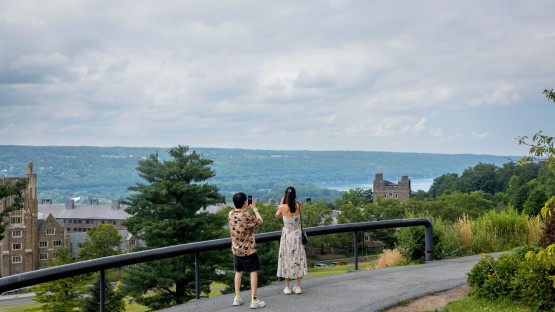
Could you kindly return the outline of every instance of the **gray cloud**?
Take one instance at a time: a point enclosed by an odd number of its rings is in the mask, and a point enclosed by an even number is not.
[[[550,117],[555,109],[540,93],[545,88],[553,88],[555,66],[551,60],[555,45],[555,24],[550,15],[555,6],[551,1],[461,2],[457,3],[394,1],[238,1],[227,2],[205,1],[167,1],[160,3],[125,1],[106,3],[91,1],[68,2],[8,1],[0,3],[0,40],[2,47],[0,58],[0,144],[166,146],[181,144],[202,147],[231,147],[277,149],[347,149],[458,153],[523,154],[527,151],[513,139],[518,135],[529,135],[540,130],[555,132]],[[23,121],[27,124],[24,130],[15,131]]]

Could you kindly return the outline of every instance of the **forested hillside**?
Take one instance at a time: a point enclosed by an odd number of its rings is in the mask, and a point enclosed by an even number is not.
[[[383,172],[386,179],[397,181],[403,174],[407,174],[413,179],[438,177],[447,173],[461,173],[466,169],[480,163],[500,165],[519,158],[485,155],[457,154],[458,155],[440,154],[345,151],[281,151],[207,148],[191,148],[214,162],[212,168],[216,171],[216,176],[208,182],[217,185],[223,195],[229,198],[232,193],[240,190],[251,193],[262,200],[279,199],[283,188],[290,183],[300,188],[301,195],[331,201],[340,194],[335,191],[319,188],[323,185],[371,183],[376,172]],[[167,148],[99,147],[82,146],[76,147],[48,146],[0,146],[0,176],[22,176],[26,174],[28,161],[34,162],[34,171],[38,176],[38,198],[51,198],[55,202],[62,202],[71,197],[80,197],[83,202],[91,198],[107,201],[116,198],[125,199],[128,194],[127,187],[141,181],[136,170],[138,161],[151,154],[158,153],[162,160],[167,157]]]

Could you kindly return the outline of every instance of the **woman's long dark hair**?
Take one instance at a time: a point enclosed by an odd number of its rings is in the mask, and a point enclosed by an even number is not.
[[[296,192],[294,187],[290,186],[286,188],[282,204],[287,204],[289,207],[291,213],[294,213],[296,210]]]

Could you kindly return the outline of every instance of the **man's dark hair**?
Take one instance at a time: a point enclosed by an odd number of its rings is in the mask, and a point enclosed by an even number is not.
[[[235,193],[233,197],[233,201],[235,206],[235,208],[239,208],[243,207],[244,202],[248,199],[247,198],[246,194],[242,192],[237,192],[239,193]]]

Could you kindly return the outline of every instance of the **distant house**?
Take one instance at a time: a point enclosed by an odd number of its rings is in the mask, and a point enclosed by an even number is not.
[[[380,197],[387,199],[397,199],[402,202],[408,201],[410,199],[411,189],[410,179],[409,179],[408,175],[403,175],[400,181],[396,184],[383,179],[383,173],[376,173],[375,178],[373,182],[373,190],[374,198]]]
[[[52,204],[51,199],[43,199],[38,206],[39,212],[45,215],[52,214],[56,219],[62,221],[68,233],[79,232],[85,232],[89,230],[94,226],[102,224],[111,224],[120,230],[125,229],[123,222],[131,216],[123,210],[127,207],[121,204],[118,200],[112,200],[111,204],[101,204],[95,199],[91,199],[89,204],[81,205],[76,205],[73,199],[67,200],[65,204]]]

